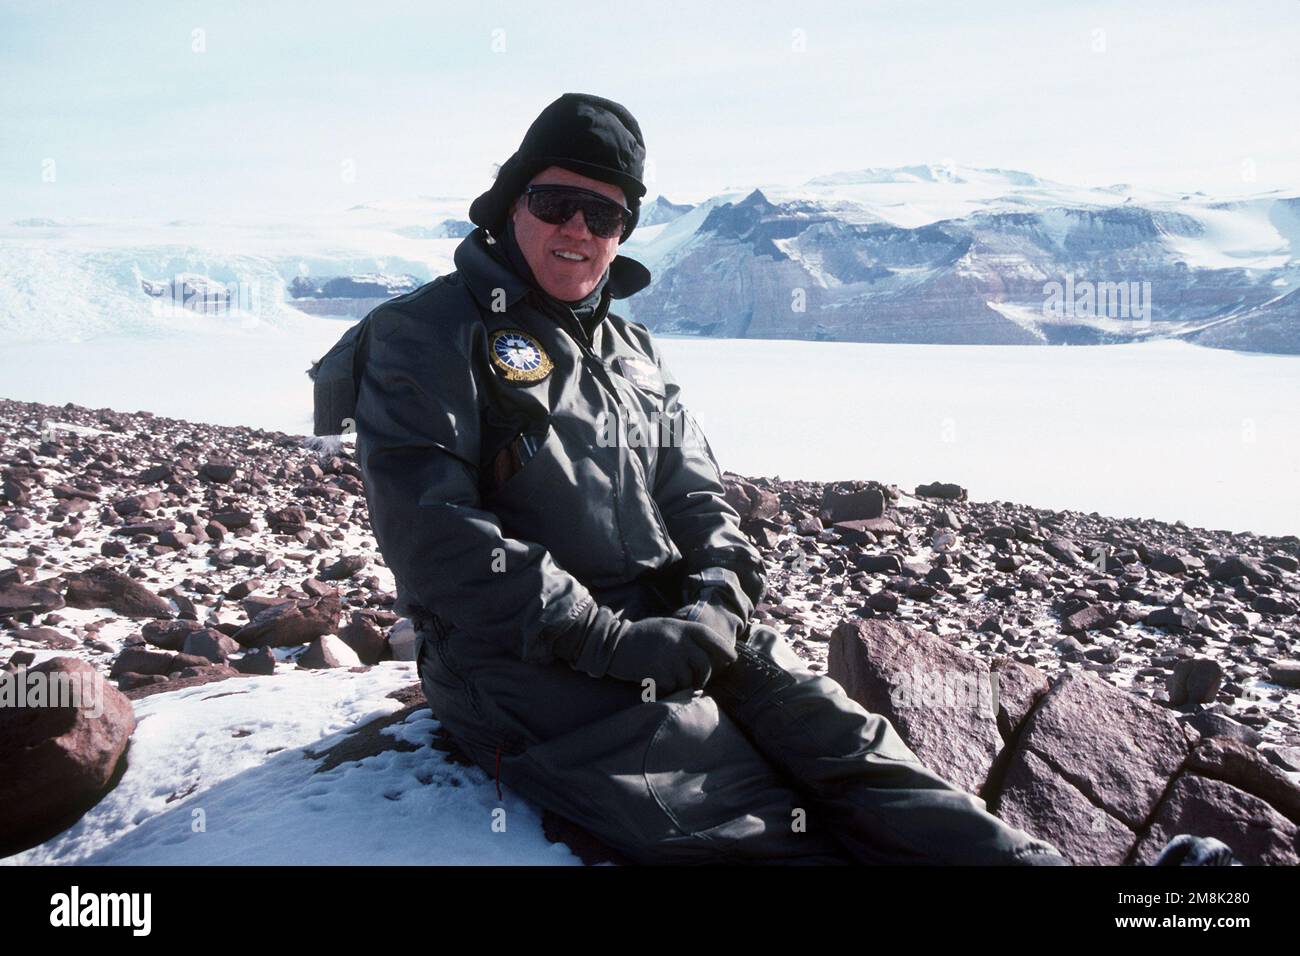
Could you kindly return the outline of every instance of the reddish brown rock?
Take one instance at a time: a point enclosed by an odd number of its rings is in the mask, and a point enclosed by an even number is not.
[[[1185,768],[1203,776],[1221,780],[1264,800],[1294,823],[1300,825],[1300,788],[1283,772],[1272,764],[1254,748],[1240,741],[1224,737],[1205,739],[1192,751]]]
[[[69,574],[65,597],[69,606],[82,609],[107,608],[128,617],[171,619],[173,615],[170,604],[137,581],[101,564],[86,571]]]
[[[33,643],[38,643],[50,648],[58,650],[70,650],[80,646],[80,642],[50,627],[37,626],[20,629],[13,634],[16,639]]]
[[[1031,752],[1024,752],[1011,766],[1004,780],[999,801],[991,809],[1004,820],[1053,844],[1068,860],[1078,865],[1117,865],[1123,863],[1134,842],[1135,833],[1120,820],[1096,805],[1044,761]]]
[[[13,614],[28,613],[41,614],[64,607],[66,602],[58,592],[46,587],[27,585],[16,583],[0,584],[0,616]]]
[[[1141,828],[1154,810],[1171,777],[1179,770],[1196,739],[1195,731],[1182,727],[1167,711],[1118,689],[1089,672],[1069,672],[1060,678],[1025,722],[1012,763],[1023,749],[1031,751],[1078,788],[1092,802],[1135,830]]]
[[[150,651],[137,646],[125,648],[114,661],[109,676],[115,679],[127,674],[150,674],[167,675],[174,669],[176,654]]]
[[[829,675],[843,686],[848,695],[870,711],[886,716],[922,762],[946,779],[978,795],[1003,744],[992,707],[989,665],[938,637],[900,623],[875,620],[846,619],[832,633],[829,651]]]
[[[279,647],[308,643],[323,635],[336,632],[340,603],[336,594],[299,602],[289,602],[272,605],[264,610],[233,636],[244,647],[266,646]]]
[[[360,666],[361,663],[354,652],[335,635],[323,635],[315,640],[297,660],[299,667],[313,669],[324,669]]]
[[[166,621],[151,621],[143,626],[141,635],[146,643],[169,651],[177,651],[182,648],[187,637],[191,634],[204,629],[204,625],[196,621],[182,619]]]
[[[63,656],[0,680],[30,679],[38,674],[50,689],[62,687],[69,691],[59,699],[68,706],[0,707],[0,844],[0,857],[40,843],[71,825],[107,792],[122,759],[136,723],[130,702],[100,676],[90,664]],[[81,697],[69,692],[78,687]]]
[[[996,678],[999,729],[1005,742],[1011,740],[1037,702],[1048,692],[1050,685],[1047,675],[1034,667],[1003,657],[995,660],[991,666],[992,675]]]
[[[1236,858],[1248,865],[1278,865],[1293,866],[1300,862],[1297,852],[1297,826],[1264,801],[1225,782],[1208,778],[1195,773],[1184,773],[1179,776],[1159,808],[1152,826],[1134,852],[1134,862],[1148,865],[1174,835],[1185,833],[1218,838],[1228,845]]]
[[[819,516],[822,521],[833,524],[840,521],[879,518],[884,515],[885,497],[881,489],[869,487],[859,490],[845,490],[836,485],[829,485],[825,487],[819,510]]]
[[[340,630],[338,635],[356,654],[362,664],[371,665],[379,663],[388,653],[388,645],[383,634],[373,625],[367,616],[359,612],[353,612],[350,622]]]
[[[775,517],[781,510],[779,496],[742,479],[738,480],[728,476],[724,481],[725,500],[733,507],[742,519],[749,520]]]

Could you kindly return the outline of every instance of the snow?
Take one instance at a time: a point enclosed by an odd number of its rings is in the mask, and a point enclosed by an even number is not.
[[[638,227],[625,245],[626,253],[641,262],[654,273],[661,269],[670,255],[684,251],[700,227],[714,208],[729,202],[738,202],[749,193],[737,191],[710,198],[671,222],[656,228],[653,233],[643,234]]]
[[[1270,198],[1243,202],[1182,205],[1176,210],[1197,220],[1205,231],[1197,237],[1166,236],[1166,244],[1192,268],[1229,268],[1274,269],[1283,267],[1295,257],[1296,236],[1286,236],[1279,230],[1280,214],[1275,209],[1277,203]]]
[[[305,752],[320,753],[358,725],[402,709],[387,693],[416,681],[413,663],[385,662],[364,673],[283,669],[279,675],[233,679],[136,700],[137,725],[128,755],[129,765],[118,786],[71,828],[42,845],[0,861],[5,864],[186,865],[274,865],[581,864],[563,844],[552,844],[543,836],[539,812],[504,786],[498,802],[494,782],[479,768],[452,764],[428,745],[436,724],[429,709],[418,709],[386,732],[419,748],[404,752],[390,750],[317,774],[320,763]]]
[[[200,330],[220,334],[235,328],[262,328],[300,334],[304,315],[284,301],[283,287],[296,275],[411,274],[423,281],[450,270],[457,239],[419,240],[400,235],[401,228],[464,215],[463,201],[420,200],[409,203],[388,203],[299,219],[241,223],[75,222],[51,228],[12,225],[0,227],[0,323],[8,343],[76,343],[119,334],[157,339]],[[221,284],[238,283],[250,308],[236,313],[203,314],[168,307],[143,291],[142,282],[169,283],[178,276],[193,274]]]
[[[906,487],[937,480],[962,483],[977,500],[1010,500],[1039,507],[1185,522],[1195,526],[1270,534],[1300,534],[1300,357],[1239,353],[1168,341],[1106,346],[953,346],[664,338],[660,339],[670,371],[682,382],[684,401],[700,421],[723,468],[746,475],[819,480],[873,478]]]

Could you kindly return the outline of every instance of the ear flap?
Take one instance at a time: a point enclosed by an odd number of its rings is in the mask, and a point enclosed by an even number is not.
[[[620,244],[626,241],[631,235],[639,221],[639,216],[641,205],[640,200],[638,200],[628,207],[632,210],[632,216],[619,241]]]

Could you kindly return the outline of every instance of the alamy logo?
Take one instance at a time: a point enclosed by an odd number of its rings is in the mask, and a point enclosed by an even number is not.
[[[148,936],[151,931],[151,893],[81,893],[78,886],[73,885],[68,893],[58,893],[51,897],[50,925],[56,927],[131,927],[135,936]]]
[[[1145,281],[1095,282],[1081,278],[1077,280],[1073,273],[1066,273],[1064,282],[1053,280],[1043,285],[1044,302],[1041,314],[1049,318],[1079,317],[1092,318],[1129,319],[1149,324],[1151,318],[1151,282]]]
[[[897,672],[891,675],[890,701],[895,708],[944,709],[972,712],[981,718],[995,718],[998,710],[998,678],[996,673],[966,672],[945,670],[929,671],[914,666],[910,672]]]
[[[97,718],[103,714],[103,678],[101,674],[71,673],[59,671],[47,672],[23,668],[13,672],[0,672],[0,708],[73,708],[85,711],[87,716]]]
[[[700,447],[694,431],[690,426],[684,412],[679,411],[675,416],[653,410],[644,417],[631,412],[625,416],[620,413],[609,415],[603,412],[598,415],[597,430],[597,443],[601,448],[620,447],[637,448],[641,447],[680,448],[697,451]]]

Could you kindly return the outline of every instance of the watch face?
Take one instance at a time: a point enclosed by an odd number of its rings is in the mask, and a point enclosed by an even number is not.
[[[493,363],[508,381],[519,382],[536,382],[546,377],[553,369],[553,363],[538,341],[526,332],[514,329],[505,329],[493,332],[490,342],[490,352]]]

